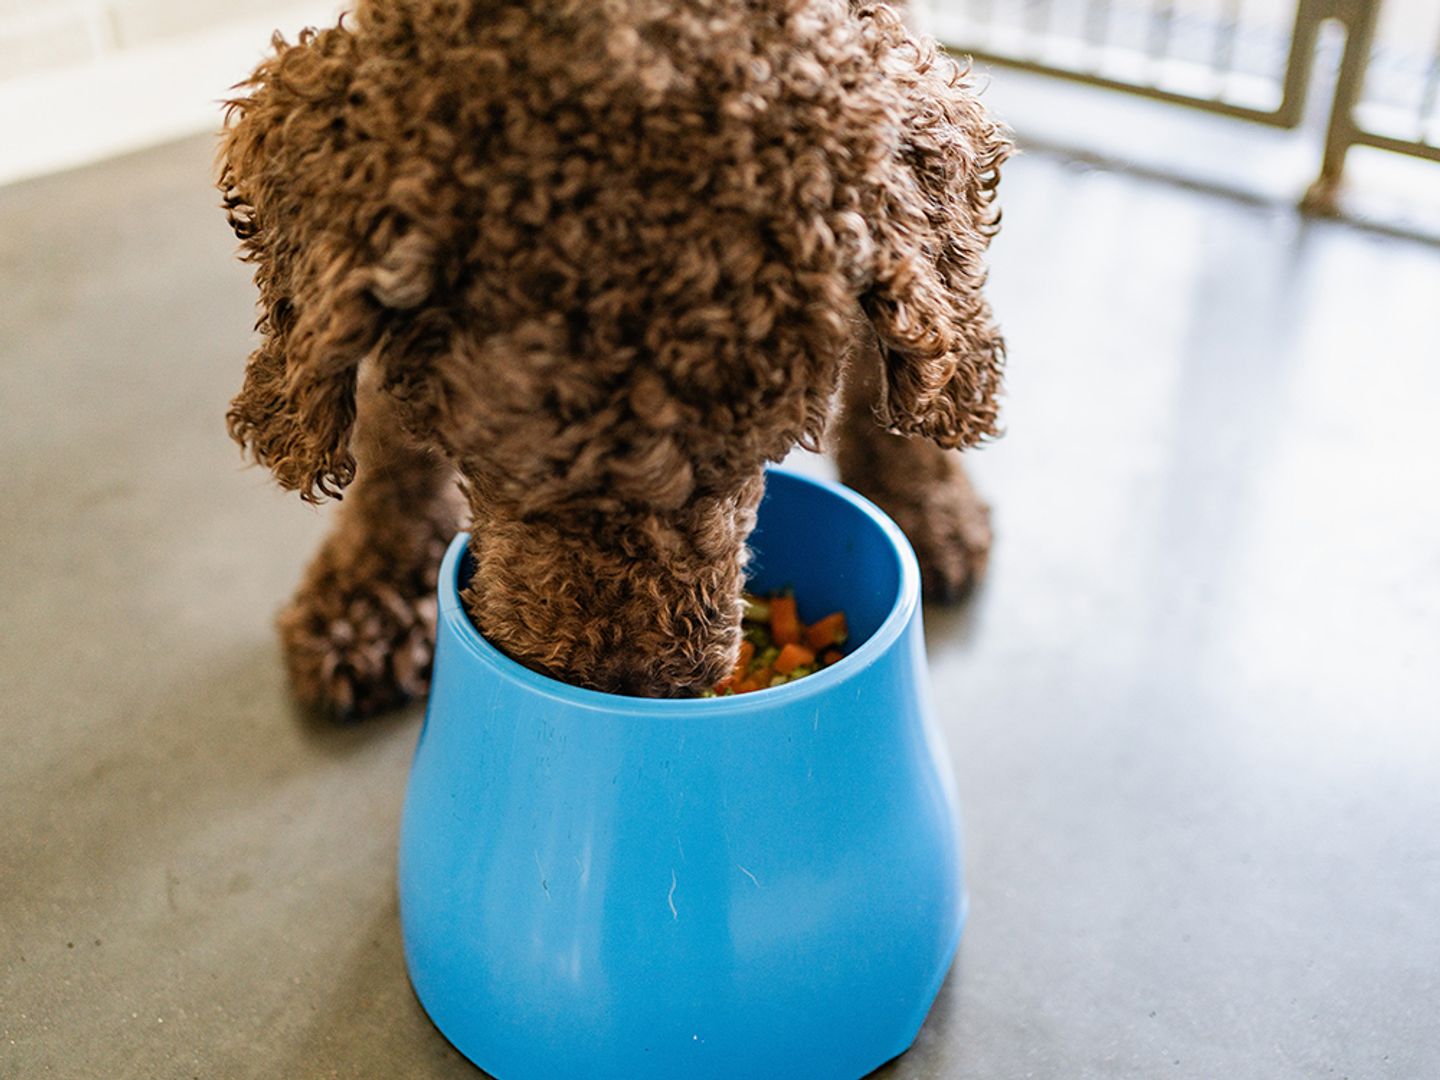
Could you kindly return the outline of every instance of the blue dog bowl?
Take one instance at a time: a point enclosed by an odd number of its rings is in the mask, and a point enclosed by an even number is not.
[[[458,595],[470,571],[463,534],[451,544],[440,571],[436,670],[405,803],[399,859],[400,910],[407,967],[417,996],[440,1031],[467,1057],[500,1080],[539,1078],[858,1078],[903,1052],[913,1042],[952,961],[965,915],[950,767],[931,721],[915,557],[899,529],[873,505],[845,489],[772,469],[753,538],[752,589],[762,592],[793,584],[805,620],[843,608],[851,629],[849,656],[814,675],[771,690],[717,699],[639,699],[571,687],[528,670],[486,643],[469,622]]]

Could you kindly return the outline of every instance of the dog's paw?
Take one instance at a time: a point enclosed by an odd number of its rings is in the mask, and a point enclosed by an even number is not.
[[[428,690],[433,656],[436,612],[435,585],[445,540],[437,534],[422,540],[402,555],[357,546],[343,533],[331,537],[314,559],[298,592],[276,620],[294,693],[308,707],[340,719],[359,719],[423,696]]]
[[[945,488],[931,493],[931,497],[901,513],[897,520],[914,547],[920,567],[925,597],[942,602],[956,602],[966,597],[985,573],[992,539],[988,506],[976,498],[957,498],[952,490]]]
[[[914,548],[920,568],[925,599],[941,602],[956,602],[966,597],[985,573],[992,540],[989,511],[958,464],[945,475],[900,483],[883,484],[862,492],[895,520]]]

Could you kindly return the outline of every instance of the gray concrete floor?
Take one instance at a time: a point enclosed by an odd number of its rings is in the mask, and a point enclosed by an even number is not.
[[[1010,167],[992,290],[1013,342],[1008,438],[974,457],[976,476],[995,502],[998,542],[989,583],[966,610],[927,612],[933,676],[966,812],[972,915],[958,963],[917,1045],[885,1077],[1440,1077],[1440,352],[1436,345],[1440,252],[1032,155]],[[0,1077],[460,1077],[477,1075],[427,1023],[405,982],[392,888],[396,823],[420,709],[347,730],[308,724],[289,704],[269,623],[326,522],[240,465],[219,421],[248,346],[252,295],[207,185],[208,143],[192,140],[81,172],[0,191],[0,585]]]

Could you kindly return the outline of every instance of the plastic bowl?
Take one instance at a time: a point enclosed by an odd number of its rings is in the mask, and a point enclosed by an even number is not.
[[[752,589],[794,585],[804,620],[844,608],[851,628],[849,656],[811,676],[772,690],[716,699],[639,699],[574,688],[528,670],[486,643],[468,620],[458,594],[469,573],[464,534],[451,543],[440,572],[436,670],[404,808],[399,862],[400,910],[407,966],[418,998],[440,1031],[470,1060],[501,1080],[537,1078],[857,1078],[903,1052],[913,1042],[951,963],[965,916],[951,771],[931,720],[915,557],[903,535],[876,507],[846,489],[772,469],[753,538]]]

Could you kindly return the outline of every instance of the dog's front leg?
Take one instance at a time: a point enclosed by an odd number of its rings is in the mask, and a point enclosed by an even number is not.
[[[880,357],[872,340],[863,340],[849,364],[845,379],[844,404],[839,426],[836,459],[842,481],[876,503],[900,525],[917,553],[926,598],[951,602],[965,595],[984,573],[991,542],[989,508],[978,496],[963,468],[961,452],[941,448],[926,438],[898,436],[884,430],[875,419],[875,407],[881,390]]]
[[[277,618],[285,659],[296,694],[307,705],[343,718],[361,717],[423,695],[428,687],[434,640],[436,575],[445,547],[462,521],[462,504],[451,467],[438,453],[411,442],[403,432],[392,401],[374,385],[367,371],[357,391],[357,423],[351,446],[357,462],[356,479],[345,492],[331,532],[310,564],[293,599]]]

